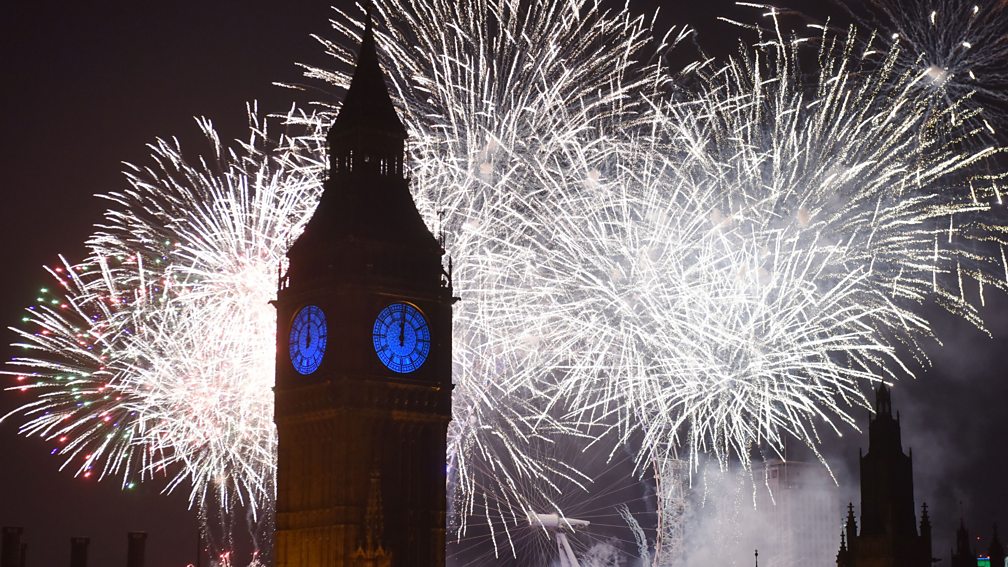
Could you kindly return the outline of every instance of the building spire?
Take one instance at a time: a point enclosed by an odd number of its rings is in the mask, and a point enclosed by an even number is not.
[[[352,79],[338,116],[330,132],[330,142],[334,136],[353,130],[377,131],[387,135],[405,139],[406,131],[398,116],[388,91],[385,75],[379,61],[375,37],[372,6],[369,1],[365,6],[366,13],[363,34]]]
[[[993,526],[993,534],[988,549],[988,556],[990,557],[992,567],[1000,567],[1005,564],[1006,554],[1005,549],[999,538],[996,522]]]
[[[891,395],[889,389],[884,383],[880,383],[876,393],[876,412],[877,416],[885,415],[891,418],[892,416],[892,408]]]
[[[837,567],[847,567],[849,564],[849,557],[850,557],[847,546],[845,530],[841,530],[841,541],[840,548],[837,554],[836,559]]]
[[[963,518],[961,516],[960,525],[956,533],[956,545],[950,563],[950,567],[970,567],[976,564],[976,557],[973,551],[966,526]]]
[[[852,543],[857,535],[857,524],[852,502],[850,502],[848,506],[848,511],[846,521],[846,525],[847,537]]]
[[[961,517],[956,539],[957,549],[958,554],[966,556],[972,556],[972,548],[970,544],[969,535],[963,518]]]
[[[329,166],[329,177],[355,172],[369,172],[388,177],[403,178],[405,174],[404,159],[407,134],[389,94],[385,75],[380,64],[376,43],[372,7],[370,1],[364,5],[366,13],[361,42],[352,78],[341,108],[328,134]]]
[[[427,227],[412,198],[406,173],[406,132],[390,96],[379,60],[377,41],[380,25],[369,16],[360,24],[363,31],[354,71],[341,108],[327,135],[328,173],[318,207],[302,233],[288,249],[289,268],[280,285],[294,285],[327,275],[354,274],[358,277],[395,280],[399,282],[434,282],[426,285],[441,289],[443,248]],[[395,260],[374,262],[374,254],[387,254]]]
[[[922,505],[922,509],[920,523],[920,528],[922,533],[926,529],[929,533],[931,528],[927,505],[925,501]]]

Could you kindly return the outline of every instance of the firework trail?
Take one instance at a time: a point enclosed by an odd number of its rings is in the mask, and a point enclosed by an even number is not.
[[[198,122],[210,145],[211,155],[187,162],[177,140],[160,140],[150,146],[153,166],[128,168],[129,189],[103,196],[113,204],[88,242],[89,257],[78,265],[65,264],[50,270],[61,290],[28,312],[24,330],[17,329],[27,353],[13,360],[19,381],[36,399],[16,411],[27,418],[20,431],[58,443],[55,451],[76,474],[120,477],[124,486],[157,477],[163,478],[169,491],[183,484],[191,490],[191,503],[232,509],[235,499],[255,512],[273,497],[274,444],[271,387],[274,361],[274,311],[268,302],[275,293],[276,273],[289,241],[307,220],[318,197],[319,183],[288,163],[302,155],[319,155],[316,148],[297,147],[308,138],[270,141],[265,122],[250,108],[250,138],[232,148],[224,148],[208,120]]]
[[[1004,228],[991,213],[1000,196],[996,179],[985,177],[955,186],[964,174],[998,153],[993,150],[963,152],[932,129],[965,128],[952,107],[938,113],[913,93],[921,76],[899,71],[893,50],[886,65],[864,64],[854,53],[857,37],[822,33],[813,77],[803,73],[799,54],[805,42],[779,35],[765,37],[725,64],[701,70],[693,100],[656,104],[650,147],[639,143],[640,156],[617,151],[614,158],[581,166],[604,190],[568,192],[560,213],[538,223],[535,278],[528,285],[543,297],[524,316],[552,334],[543,343],[569,345],[570,359],[551,396],[580,418],[644,435],[641,463],[684,455],[696,467],[701,454],[748,465],[753,448],[779,453],[785,437],[795,437],[815,451],[823,428],[839,433],[842,425],[855,427],[851,410],[871,407],[860,390],[867,381],[906,378],[927,361],[922,345],[934,338],[926,307],[934,303],[982,328],[974,301],[982,301],[985,286],[1005,289]],[[903,85],[895,95],[882,85]]]
[[[636,455],[624,448],[612,455],[609,444],[594,442],[590,436],[556,435],[528,445],[527,451],[543,463],[556,463],[558,470],[548,475],[549,486],[544,486],[542,478],[535,476],[517,479],[512,491],[502,492],[495,487],[477,492],[481,497],[475,506],[465,537],[449,542],[449,565],[460,567],[472,565],[554,565],[557,558],[557,542],[549,520],[538,515],[555,515],[561,526],[569,527],[574,519],[591,523],[568,532],[568,543],[582,565],[621,565],[648,555],[648,542],[654,541],[655,511],[655,487],[652,477],[641,478],[635,472]],[[493,475],[479,470],[472,478],[477,484],[486,479],[493,479]],[[524,497],[519,504],[513,501],[514,493]],[[505,500],[494,500],[501,495]]]
[[[922,2],[899,0],[872,0],[864,4],[837,0],[866,30],[878,32],[873,42],[883,45],[882,54],[894,48],[897,54],[893,62],[901,73],[919,75],[918,89],[935,96],[931,99],[943,108],[956,107],[969,125],[983,128],[985,135],[978,138],[978,144],[994,138],[1004,140],[1002,131],[1008,123],[1008,5],[1002,0],[949,0]],[[962,119],[956,113],[949,117],[954,122]],[[874,48],[867,42],[869,52]]]

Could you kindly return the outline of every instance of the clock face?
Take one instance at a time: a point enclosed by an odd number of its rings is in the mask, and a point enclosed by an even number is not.
[[[320,366],[326,345],[327,337],[327,329],[325,317],[321,309],[313,305],[309,305],[302,308],[293,319],[289,340],[289,351],[292,364],[299,374],[306,375],[311,374]]]
[[[403,374],[415,371],[425,362],[430,351],[430,330],[422,313],[414,306],[403,303],[394,303],[383,309],[376,319],[373,330],[373,341],[375,350],[382,363],[392,371]]]

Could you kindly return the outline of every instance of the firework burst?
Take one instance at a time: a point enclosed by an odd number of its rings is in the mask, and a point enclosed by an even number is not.
[[[988,141],[1005,128],[1008,115],[1008,12],[1008,5],[1002,0],[947,0],[927,2],[912,2],[900,0],[874,0],[858,5],[840,0],[842,4],[865,29],[878,32],[877,41],[890,46],[897,54],[893,62],[900,71],[918,76],[918,88],[932,96],[942,109],[956,108],[959,112],[949,115],[952,125],[964,119],[968,124],[980,126],[985,133],[978,141]]]
[[[649,556],[648,542],[654,541],[656,521],[655,486],[652,477],[641,478],[635,471],[636,454],[625,448],[611,454],[611,446],[587,435],[572,436],[561,434],[544,436],[525,445],[525,451],[552,468],[547,475],[529,475],[513,479],[511,488],[504,492],[494,485],[475,492],[479,495],[464,535],[449,543],[449,564],[457,566],[478,565],[554,565],[558,556],[557,526],[566,533],[568,544],[582,565],[619,565]],[[493,471],[478,471],[470,476],[472,483],[499,482]],[[520,495],[522,500],[515,502],[515,495]]]
[[[17,330],[28,353],[13,360],[18,375],[37,398],[15,412],[27,417],[21,432],[59,442],[56,451],[77,474],[120,477],[125,485],[156,477],[165,478],[167,491],[185,484],[195,505],[231,508],[235,499],[258,513],[260,504],[272,500],[275,437],[271,418],[275,312],[268,302],[275,294],[276,274],[288,242],[307,221],[320,192],[318,181],[290,163],[303,155],[318,155],[317,148],[299,147],[296,139],[270,140],[264,123],[250,107],[250,135],[246,141],[225,149],[208,120],[198,121],[210,144],[210,155],[187,162],[177,140],[160,140],[150,146],[153,166],[128,168],[129,190],[104,195],[113,204],[88,242],[89,257],[77,266],[67,263],[50,270],[62,290],[55,298],[28,311],[25,330]]]
[[[701,454],[748,464],[753,448],[779,452],[786,437],[795,437],[816,451],[822,427],[841,433],[840,425],[855,427],[851,410],[870,407],[861,390],[865,382],[911,376],[926,360],[923,345],[934,337],[926,306],[936,304],[982,328],[982,320],[970,299],[982,301],[984,286],[1005,289],[1004,228],[991,214],[1000,194],[996,179],[986,177],[960,182],[997,151],[964,152],[943,140],[965,127],[953,108],[937,112],[913,93],[920,76],[898,71],[895,49],[881,68],[854,55],[857,36],[823,33],[814,76],[803,74],[799,54],[805,42],[780,35],[767,36],[724,65],[701,70],[693,99],[656,104],[650,134],[633,146],[638,152],[605,151],[580,166],[602,191],[551,191],[567,197],[550,219],[536,222],[535,278],[529,284],[538,298],[519,319],[539,321],[544,344],[564,344],[569,357],[551,395],[574,416],[645,436],[640,462],[686,454],[695,467]],[[896,93],[881,86],[903,85]]]

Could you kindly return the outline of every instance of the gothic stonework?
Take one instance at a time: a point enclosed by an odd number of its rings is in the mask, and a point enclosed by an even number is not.
[[[347,566],[390,567],[444,565],[446,500],[446,435],[451,413],[451,337],[453,293],[449,274],[442,268],[443,246],[429,231],[413,203],[406,174],[405,149],[406,133],[388,93],[378,58],[369,16],[351,85],[328,137],[329,169],[319,206],[304,231],[288,250],[289,267],[281,282],[276,301],[278,330],[275,407],[278,442],[275,564],[279,567]]]
[[[837,561],[838,567],[929,567],[932,562],[931,528],[926,505],[922,506],[919,530],[916,521],[913,487],[912,453],[908,456],[902,449],[899,415],[893,416],[890,391],[881,384],[876,393],[876,412],[869,424],[869,450],[860,459],[861,495],[861,525],[859,531],[852,503],[848,508],[848,513]]]

